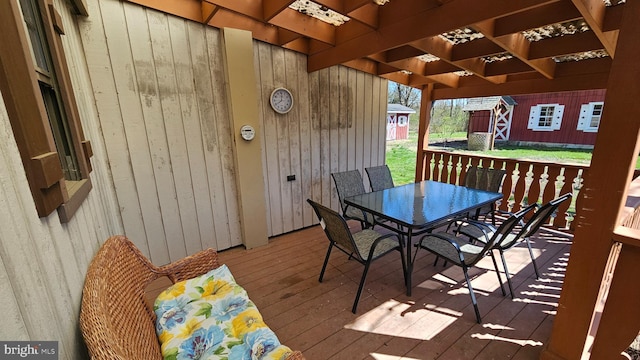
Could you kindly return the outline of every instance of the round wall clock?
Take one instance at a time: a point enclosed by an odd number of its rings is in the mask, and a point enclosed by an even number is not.
[[[277,112],[281,114],[286,114],[292,109],[293,105],[293,97],[290,91],[285,88],[275,88],[271,94],[270,99],[270,103],[273,109]]]

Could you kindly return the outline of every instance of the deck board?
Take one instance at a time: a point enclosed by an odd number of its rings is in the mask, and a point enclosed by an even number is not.
[[[310,359],[385,359],[537,359],[550,334],[571,242],[571,237],[542,229],[532,241],[541,277],[537,281],[526,246],[520,245],[506,252],[507,263],[512,276],[515,298],[503,296],[490,258],[483,259],[470,273],[483,320],[483,324],[477,324],[461,269],[450,264],[443,266],[442,261],[433,267],[435,257],[424,250],[418,253],[414,269],[412,296],[406,296],[398,252],[392,252],[372,264],[358,307],[357,315],[350,313],[363,267],[335,249],[331,256],[322,284],[317,280],[329,244],[319,225],[270,239],[269,245],[249,250],[239,247],[219,252],[220,261],[227,264],[237,280],[247,291],[262,313],[265,321],[277,334],[282,343],[301,351]],[[509,291],[500,265],[504,288]]]

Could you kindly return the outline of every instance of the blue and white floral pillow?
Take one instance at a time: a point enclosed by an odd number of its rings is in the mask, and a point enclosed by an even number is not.
[[[293,351],[280,343],[275,334],[267,327],[253,302],[249,299],[245,290],[237,284],[225,264],[199,277],[174,284],[159,295],[154,304],[156,318],[156,330],[160,340],[162,354],[165,360],[202,359],[255,360],[259,359],[278,360],[284,359]]]

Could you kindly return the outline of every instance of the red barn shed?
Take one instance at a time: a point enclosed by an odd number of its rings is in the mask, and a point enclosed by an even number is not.
[[[589,147],[594,145],[604,102],[605,90],[589,90],[583,91],[537,94],[515,96],[511,97],[514,103],[511,113],[510,120],[503,119],[497,124],[506,123],[501,127],[507,129],[502,131],[497,130],[495,141],[506,140],[512,143],[525,144],[541,143],[557,146]],[[469,132],[487,131],[489,119],[493,117],[491,110],[470,110]],[[495,97],[482,98],[484,102]],[[476,99],[470,99],[469,103],[480,101]],[[509,97],[498,97],[502,99]]]
[[[416,113],[416,111],[406,106],[398,104],[388,104],[387,115],[386,140],[395,140],[408,139],[409,119],[410,114]]]

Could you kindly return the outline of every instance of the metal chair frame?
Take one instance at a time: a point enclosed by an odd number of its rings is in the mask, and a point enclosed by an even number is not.
[[[479,246],[464,240],[463,238],[447,232],[437,232],[425,235],[421,238],[418,246],[436,255],[445,259],[462,268],[474,309],[477,322],[481,324],[481,316],[479,311],[476,297],[468,274],[468,269],[474,266],[487,254],[491,256],[501,289],[503,296],[506,295],[496,260],[492,250],[497,242],[498,243],[511,233],[512,229],[522,220],[527,213],[533,210],[535,206],[532,205],[512,215],[507,219],[497,228],[493,232],[489,232],[485,229],[481,229],[484,237],[483,245]]]
[[[407,268],[405,259],[403,242],[397,234],[391,233],[385,235],[371,229],[367,229],[354,233],[351,232],[345,220],[339,213],[316,202],[309,199],[306,201],[312,206],[329,241],[329,245],[319,278],[319,282],[323,282],[323,277],[332,251],[334,247],[348,255],[365,266],[363,272],[352,308],[352,311],[355,315],[358,304],[366,279],[367,274],[370,266],[373,261],[395,250],[399,251],[401,256],[403,275],[406,283],[406,274]]]

